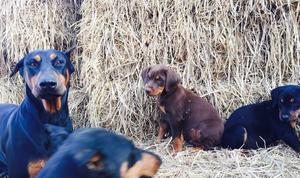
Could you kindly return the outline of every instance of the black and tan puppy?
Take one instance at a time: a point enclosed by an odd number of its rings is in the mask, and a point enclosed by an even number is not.
[[[261,103],[244,106],[233,112],[225,124],[224,134],[222,140],[222,146],[226,148],[233,148],[256,149],[260,147],[265,147],[273,143],[278,140],[282,140],[296,151],[300,153],[300,142],[295,132],[294,128],[298,120],[300,113],[300,86],[292,85],[284,86],[276,88],[271,91],[271,95],[272,99]]]
[[[216,110],[205,100],[180,85],[180,77],[172,70],[164,65],[155,65],[144,69],[142,72],[142,76],[145,86],[146,93],[151,96],[159,96],[158,106],[163,113],[163,117],[160,122],[158,137],[158,141],[161,141],[170,130],[173,146],[176,152],[181,151],[183,146],[184,140],[196,147],[206,149],[218,145],[219,143],[224,129],[223,122],[220,118]]]
[[[161,159],[153,153],[136,148],[133,143],[122,136],[114,134],[113,132],[98,128],[86,128],[84,129],[80,129],[72,133],[54,155],[49,160],[36,178],[149,178],[155,175],[161,164]]]

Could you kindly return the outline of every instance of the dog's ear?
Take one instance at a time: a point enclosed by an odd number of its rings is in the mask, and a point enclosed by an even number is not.
[[[75,70],[73,65],[72,63],[72,59],[74,58],[76,50],[76,48],[78,47],[74,46],[69,49],[65,51],[65,55],[67,56],[68,60],[67,64],[70,72],[71,75],[74,71]]]
[[[99,154],[96,150],[90,149],[84,149],[77,153],[76,154],[74,158],[78,165],[82,166],[85,165],[90,170],[97,171],[101,171],[99,170],[103,169],[103,165],[102,164],[103,158],[100,153]]]
[[[279,96],[282,91],[288,87],[289,86],[281,86],[276,88],[272,90],[271,91],[271,95],[272,103],[273,107],[276,107],[278,105],[279,101]]]
[[[65,54],[69,59],[70,57],[70,61],[72,59],[75,52],[76,52],[77,46],[74,46],[65,51]]]
[[[178,74],[174,71],[168,68],[166,71],[166,80],[165,89],[168,93],[170,91],[180,83],[180,78]]]
[[[24,72],[23,73],[24,69],[23,71],[24,65],[24,58],[23,58],[15,65],[10,74],[10,77],[14,76],[19,70],[20,75],[23,76]]]
[[[147,74],[148,74],[151,68],[152,67],[146,67],[148,68],[143,69],[141,75],[142,78],[144,83],[145,83],[147,78]]]

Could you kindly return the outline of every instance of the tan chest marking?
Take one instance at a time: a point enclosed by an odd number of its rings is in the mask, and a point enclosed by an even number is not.
[[[159,104],[159,109],[164,113],[166,114],[165,107],[160,105]]]
[[[291,123],[290,124],[292,128],[295,128],[297,124],[297,120],[293,120],[289,122]]]
[[[40,160],[29,162],[27,169],[28,169],[29,177],[32,178],[36,177],[40,170],[45,166],[46,160],[42,159]]]

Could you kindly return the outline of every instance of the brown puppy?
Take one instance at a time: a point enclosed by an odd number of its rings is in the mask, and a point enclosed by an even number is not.
[[[202,149],[206,149],[218,145],[222,136],[224,128],[223,122],[220,118],[216,110],[205,100],[180,85],[180,79],[177,74],[165,65],[155,65],[145,68],[142,72],[142,76],[145,87],[145,92],[151,96],[159,96],[158,106],[163,113],[163,117],[160,122],[159,125],[158,141],[160,142],[170,130],[173,146],[176,152],[181,151],[183,146],[184,140],[194,146]]]

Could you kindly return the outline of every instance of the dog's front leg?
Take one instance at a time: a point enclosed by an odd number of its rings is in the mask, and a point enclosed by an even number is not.
[[[181,122],[179,121],[171,121],[170,124],[172,135],[172,144],[175,151],[176,152],[182,151],[183,146],[184,142],[183,135],[182,136],[182,131]]]
[[[162,139],[168,138],[169,134],[170,135],[169,131],[170,133],[170,127],[166,117],[168,116],[166,114],[162,114],[162,117],[159,122],[159,129],[158,133],[157,142],[160,143]]]
[[[282,137],[281,139],[288,145],[293,148],[296,152],[300,153],[300,142],[294,130],[290,129],[287,131],[283,134],[282,134],[281,138]]]

